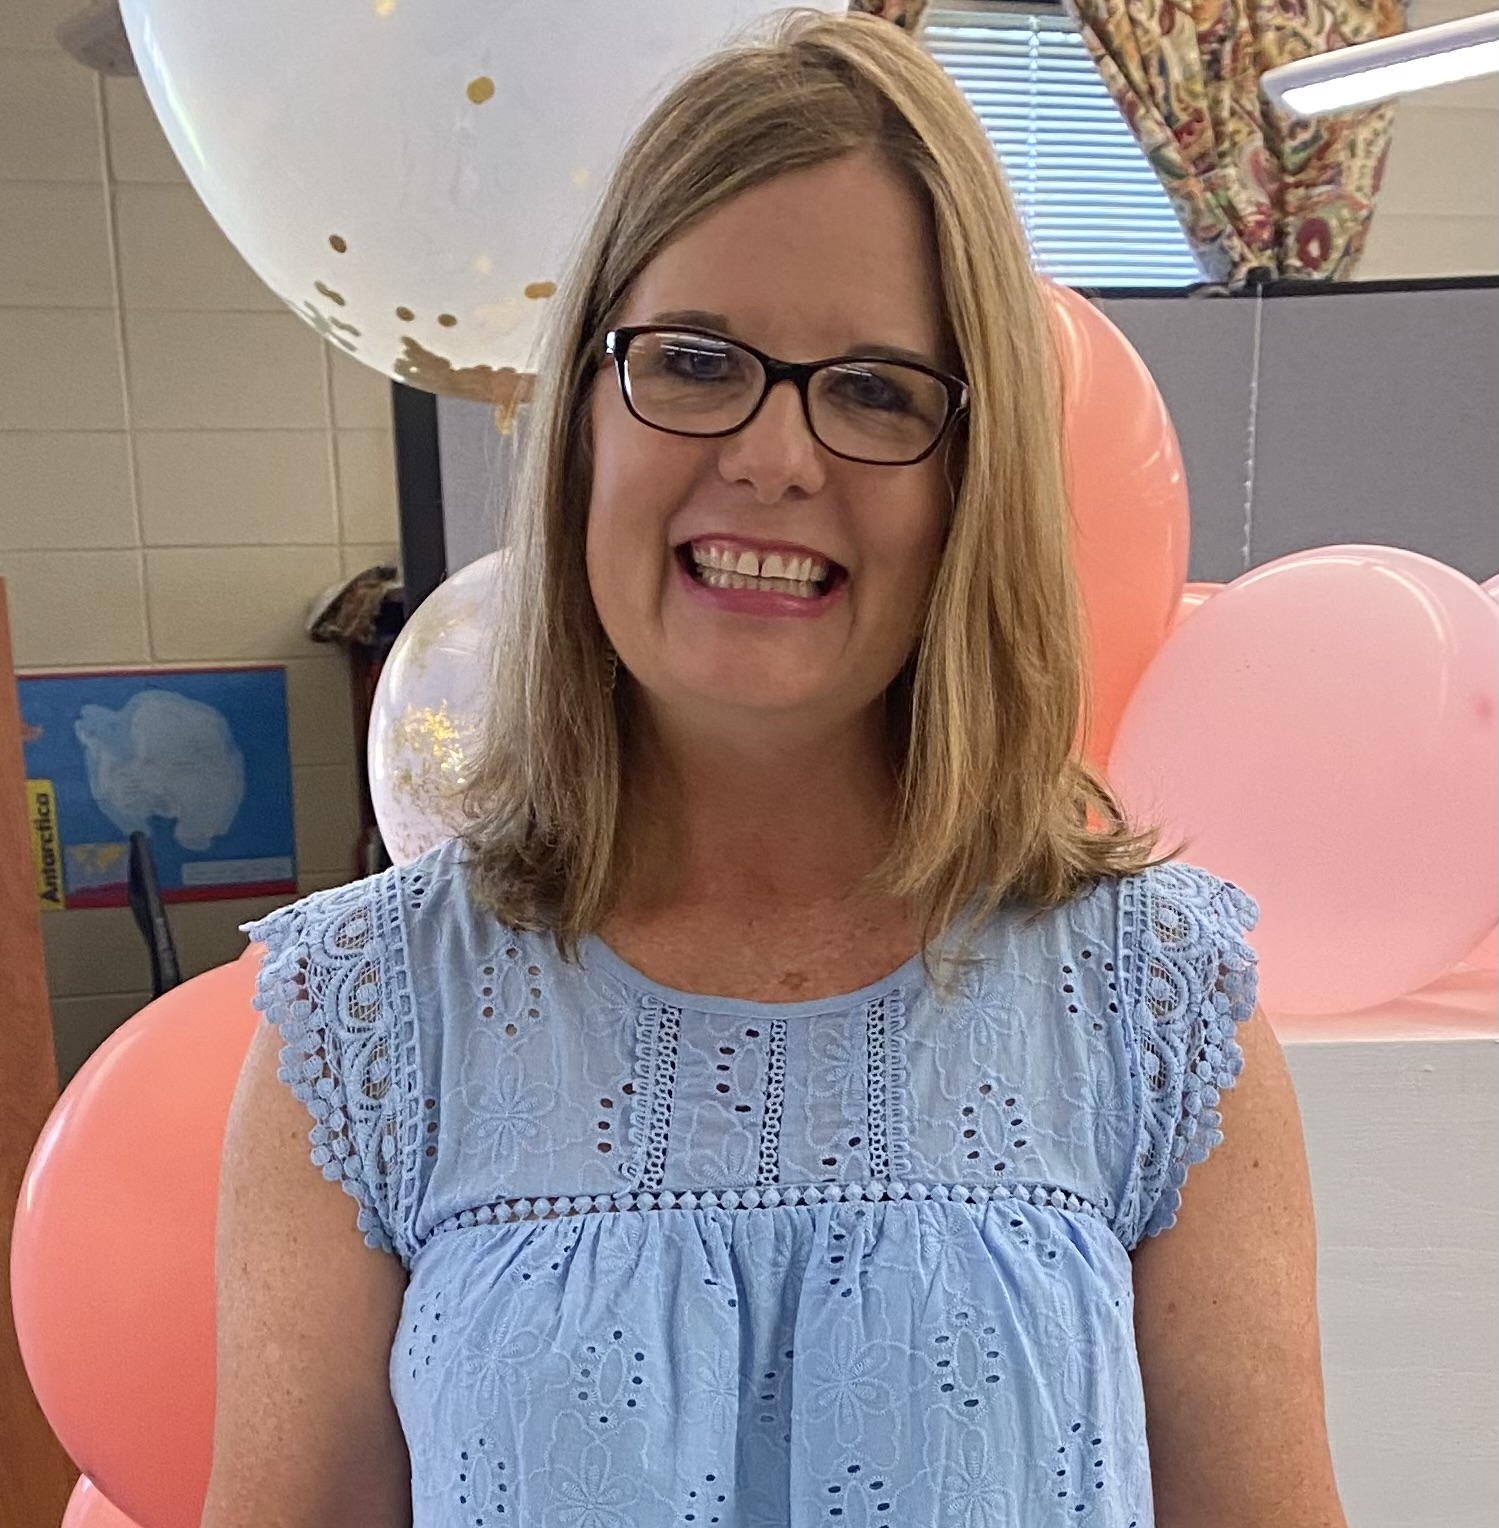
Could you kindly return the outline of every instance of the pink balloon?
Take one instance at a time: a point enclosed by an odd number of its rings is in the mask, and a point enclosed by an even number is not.
[[[111,1502],[149,1528],[198,1528],[209,1476],[214,1405],[214,1240],[221,1150],[229,1106],[259,1016],[251,1006],[256,967],[241,959],[192,979],[148,1005],[102,1043],[69,1084],[37,1141],[22,1186],[11,1246],[12,1299],[21,1354],[36,1398],[68,1455]]]
[[[1266,564],[1211,598],[1175,630],[1145,674],[1123,718],[1110,761],[1110,776],[1133,815],[1164,823],[1168,837],[1188,839],[1184,857],[1239,884],[1259,902],[1262,916],[1253,941],[1260,957],[1261,997],[1267,1009],[1290,1013],[1337,1013],[1376,1005],[1419,988],[1453,968],[1499,920],[1499,730],[1496,688],[1499,606],[1456,569],[1394,547],[1349,545],[1314,549]]]
[[[112,1504],[87,1476],[80,1476],[70,1499],[60,1528],[138,1528],[137,1524]]]
[[[1499,970],[1499,926],[1496,926],[1480,944],[1463,959],[1462,964],[1472,970],[1488,971]]]
[[[1482,971],[1499,970],[1499,926],[1495,927],[1480,944],[1464,958],[1462,964],[1470,969]],[[1499,573],[1482,584],[1483,591],[1499,601]]]
[[[1043,280],[1062,379],[1064,444],[1072,545],[1087,645],[1091,716],[1083,751],[1093,760],[1106,759],[1120,717],[1137,682],[1175,623],[1188,559],[1190,519],[1185,472],[1177,438],[1164,401],[1142,358],[1101,310],[1078,292]]]
[[[1220,583],[1199,581],[1186,583],[1183,588],[1173,628],[1225,586]]]

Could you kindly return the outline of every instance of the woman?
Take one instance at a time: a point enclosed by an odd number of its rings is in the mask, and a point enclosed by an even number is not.
[[[709,60],[654,113],[631,145],[558,305],[539,398],[490,747],[473,795],[474,832],[403,869],[311,898],[261,923],[264,1026],[248,1057],[226,1142],[220,1252],[220,1397],[206,1526],[946,1524],[1330,1528],[1343,1522],[1329,1465],[1318,1354],[1312,1225],[1300,1125],[1281,1055],[1254,1002],[1253,902],[1206,871],[1159,859],[1073,752],[1083,687],[1045,322],[1017,221],[979,124],[935,63],[884,22],[797,15],[773,37]],[[1217,1153],[1217,1093],[1242,1070]]]

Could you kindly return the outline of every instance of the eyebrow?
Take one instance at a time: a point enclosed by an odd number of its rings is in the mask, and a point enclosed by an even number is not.
[[[655,314],[647,322],[653,325],[681,325],[685,327],[714,330],[729,338],[736,338],[731,321],[726,315],[699,310],[666,310]],[[839,354],[848,356],[910,363],[929,368],[940,368],[940,362],[933,357],[917,351],[880,342],[857,342]]]

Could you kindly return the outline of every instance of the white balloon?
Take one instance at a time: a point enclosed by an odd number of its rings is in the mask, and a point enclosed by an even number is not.
[[[532,370],[542,310],[629,134],[674,79],[776,5],[751,0],[336,0],[121,0],[124,20],[145,88],[187,176],[220,226],[259,276],[326,339],[379,371],[427,389],[501,402],[514,395],[517,374]],[[816,9],[842,10],[842,0],[811,0]]]
[[[368,772],[375,815],[387,851],[394,862],[403,865],[461,830],[464,824],[460,796],[470,777],[490,677],[496,617],[503,594],[508,554],[502,551],[480,558],[448,578],[430,594],[399,633],[383,667],[372,704],[367,743]]]

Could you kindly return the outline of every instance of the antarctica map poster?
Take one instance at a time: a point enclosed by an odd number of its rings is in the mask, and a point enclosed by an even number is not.
[[[228,668],[28,674],[17,677],[28,809],[39,903],[44,910],[127,905],[131,834],[147,834],[163,901],[175,902],[295,893],[296,866],[285,669],[258,665]]]

